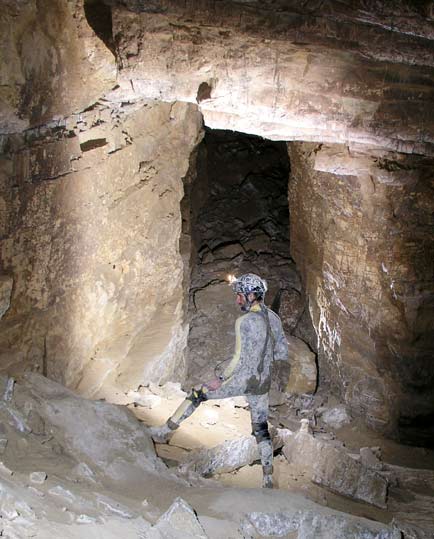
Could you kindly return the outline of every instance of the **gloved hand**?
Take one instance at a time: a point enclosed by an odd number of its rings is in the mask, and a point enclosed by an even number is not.
[[[216,378],[208,382],[203,385],[210,391],[214,391],[220,388],[222,384],[222,380]]]

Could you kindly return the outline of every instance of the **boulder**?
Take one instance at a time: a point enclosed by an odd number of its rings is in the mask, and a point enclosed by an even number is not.
[[[360,462],[352,458],[344,451],[324,441],[316,439],[308,432],[300,430],[294,437],[289,437],[283,448],[283,453],[289,462],[309,474],[313,482],[344,496],[365,502],[381,508],[386,508],[388,481],[376,472],[368,468]]]
[[[36,373],[26,373],[25,378],[26,388],[39,405],[39,412],[49,427],[51,432],[66,452],[92,470],[98,470],[107,476],[120,481],[139,481],[146,471],[164,476],[166,468],[156,455],[152,441],[148,435],[145,428],[127,408],[100,401],[93,401],[76,396],[73,392],[56,383]]]
[[[191,452],[186,460],[181,464],[179,469],[183,472],[194,471],[205,477],[233,471],[240,468],[251,464],[255,461],[259,460],[259,456],[256,439],[252,436],[243,436],[245,437],[227,441],[212,448],[199,449]],[[276,429],[272,428],[270,433],[272,437],[274,450],[282,447],[291,436],[291,432],[286,429]]]
[[[295,512],[284,511],[277,513],[254,512],[248,514],[242,524],[242,529],[246,538],[253,539],[276,537],[289,537],[297,539],[401,539],[401,534],[396,528],[363,519],[336,513],[327,514],[308,510]]]
[[[317,384],[317,369],[315,355],[303,341],[293,336],[288,336],[289,360],[291,368],[289,379],[286,385],[285,392],[299,394],[315,392]]]

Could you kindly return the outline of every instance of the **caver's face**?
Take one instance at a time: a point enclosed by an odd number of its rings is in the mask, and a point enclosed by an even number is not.
[[[244,294],[238,293],[237,292],[236,299],[236,303],[240,308],[243,312],[249,310],[249,305]],[[253,302],[256,298],[254,294],[251,292],[248,296],[248,301]]]
[[[246,299],[244,295],[245,294],[237,293],[236,298],[236,303],[242,310],[242,308],[246,303]]]

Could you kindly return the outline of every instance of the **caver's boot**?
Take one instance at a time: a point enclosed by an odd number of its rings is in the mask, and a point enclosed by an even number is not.
[[[170,439],[173,435],[175,430],[180,426],[170,419],[163,425],[161,426],[148,427],[147,430],[154,442],[159,443],[168,443]]]
[[[207,391],[205,386],[200,387],[202,388],[192,390],[191,394],[182,402],[174,413],[164,425],[156,427],[149,427],[148,431],[155,443],[167,443],[173,435],[175,430],[179,427],[180,423],[189,417],[201,403],[207,399],[206,393]]]

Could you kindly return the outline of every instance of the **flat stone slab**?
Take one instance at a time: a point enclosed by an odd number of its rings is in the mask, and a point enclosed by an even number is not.
[[[283,449],[283,453],[289,462],[307,471],[311,476],[312,481],[339,494],[374,505],[381,508],[386,508],[388,481],[382,476],[351,457],[344,451],[324,441],[316,439],[307,432],[300,431],[293,437],[289,437]]]
[[[230,472],[240,468],[251,464],[260,458],[257,446],[257,442],[253,436],[246,436],[236,439],[227,441],[212,448],[192,451],[184,462],[179,466],[181,472],[194,471],[205,477],[207,477],[217,474]],[[274,449],[281,448],[291,434],[287,429],[274,429],[270,429],[273,442]]]

